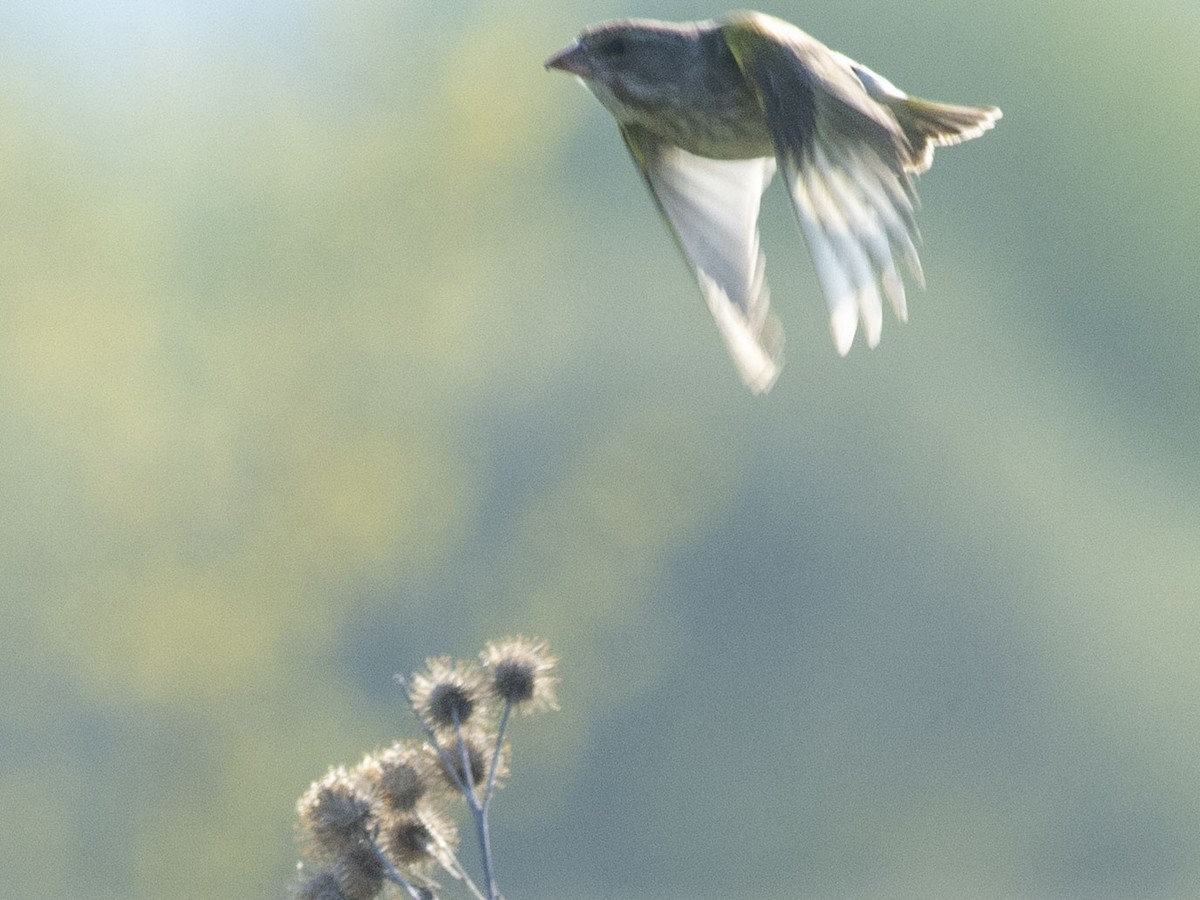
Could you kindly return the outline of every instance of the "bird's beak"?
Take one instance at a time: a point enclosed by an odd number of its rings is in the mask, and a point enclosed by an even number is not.
[[[546,69],[555,69],[582,77],[586,77],[589,72],[586,56],[577,40],[566,48],[548,60],[545,64]]]

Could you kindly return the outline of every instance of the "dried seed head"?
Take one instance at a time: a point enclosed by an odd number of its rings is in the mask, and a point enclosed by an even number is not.
[[[464,726],[482,716],[486,709],[486,695],[478,666],[464,662],[452,662],[447,656],[427,660],[425,671],[413,674],[410,685],[410,700],[415,711],[431,728],[442,732],[452,731],[455,725]]]
[[[318,855],[335,859],[370,842],[369,826],[371,813],[369,798],[360,780],[353,777],[341,766],[330,770],[321,780],[313,783],[297,804],[299,825]]]
[[[481,787],[487,780],[494,750],[494,736],[480,732],[463,733],[462,745],[456,737],[443,741],[438,749],[430,748],[430,752],[436,760],[438,771],[446,785],[456,793],[461,792],[460,784],[465,784],[463,777],[463,747],[465,747],[472,787]],[[508,749],[506,744],[501,749],[497,762],[497,782],[508,774]]]
[[[372,844],[364,844],[338,857],[333,864],[333,869],[342,894],[346,900],[373,900],[383,891],[385,867]]]
[[[453,823],[431,809],[423,808],[391,818],[381,832],[380,841],[384,851],[398,869],[411,871],[423,869],[455,852],[458,847],[458,833]]]
[[[413,810],[419,801],[433,788],[440,788],[436,770],[431,766],[428,754],[422,751],[421,745],[411,742],[397,742],[388,748],[364,759],[355,771],[371,788],[373,794],[387,812],[404,812]]]
[[[335,874],[330,871],[324,871],[308,878],[297,887],[295,891],[296,900],[346,900]]]
[[[558,708],[554,687],[557,680],[551,674],[557,663],[543,642],[517,637],[498,642],[489,642],[480,656],[489,691],[502,701],[510,704],[528,714],[542,710]]]
[[[433,839],[426,825],[418,817],[406,815],[391,823],[381,837],[385,851],[398,867],[409,867],[426,863],[432,860],[430,849]]]

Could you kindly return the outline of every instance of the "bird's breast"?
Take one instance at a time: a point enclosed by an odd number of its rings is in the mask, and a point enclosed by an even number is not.
[[[591,84],[590,88],[605,107],[623,124],[635,124],[667,143],[673,144],[695,155],[720,159],[756,158],[774,155],[774,146],[765,115],[755,95],[743,84],[729,85],[717,90],[695,90],[693,85],[659,85],[650,96],[640,95],[604,84]]]

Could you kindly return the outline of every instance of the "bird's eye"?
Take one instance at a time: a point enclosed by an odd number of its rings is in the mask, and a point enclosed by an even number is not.
[[[624,38],[620,37],[613,37],[602,44],[599,51],[602,55],[612,57],[618,57],[624,55],[628,49],[628,45]]]

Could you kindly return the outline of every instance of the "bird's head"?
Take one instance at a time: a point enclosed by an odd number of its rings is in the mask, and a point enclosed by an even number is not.
[[[575,75],[621,120],[630,117],[621,113],[661,106],[665,93],[685,87],[690,80],[697,54],[701,51],[698,31],[695,27],[651,20],[620,20],[589,27],[569,46],[546,62],[546,67]]]

